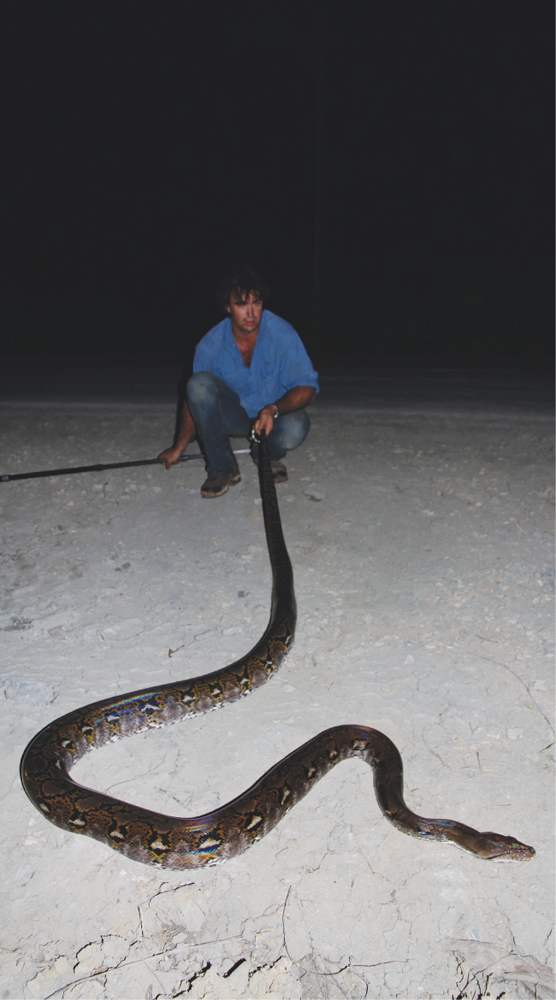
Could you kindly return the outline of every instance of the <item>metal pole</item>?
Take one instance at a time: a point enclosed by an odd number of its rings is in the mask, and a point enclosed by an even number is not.
[[[101,472],[107,470],[160,464],[164,464],[162,459],[157,458],[153,459],[93,465],[80,467],[66,468],[0,476],[0,482],[57,476],[77,474],[91,472]],[[204,458],[204,454],[198,453],[181,456],[179,462],[185,462]],[[250,453],[250,449],[241,449],[233,452],[235,454],[245,454]]]

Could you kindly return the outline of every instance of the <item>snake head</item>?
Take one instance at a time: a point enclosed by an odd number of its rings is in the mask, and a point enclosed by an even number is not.
[[[530,860],[536,853],[533,848],[518,841],[510,836],[505,836],[491,832],[480,833],[477,845],[476,852],[480,857],[498,862],[520,862]]]

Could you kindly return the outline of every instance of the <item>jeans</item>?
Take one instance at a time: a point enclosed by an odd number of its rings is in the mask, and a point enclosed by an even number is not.
[[[189,380],[186,389],[188,405],[206,461],[207,473],[211,478],[238,472],[238,465],[231,446],[230,437],[249,437],[253,420],[241,406],[238,395],[219,377],[208,371],[195,373]],[[269,453],[272,462],[276,462],[283,458],[287,451],[295,449],[305,440],[310,428],[310,420],[304,409],[277,417],[268,439]],[[257,460],[257,445],[252,443],[251,454]]]

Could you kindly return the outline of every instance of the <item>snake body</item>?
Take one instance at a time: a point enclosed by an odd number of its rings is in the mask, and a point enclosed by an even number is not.
[[[232,664],[201,677],[133,692],[121,698],[108,698],[76,710],[48,724],[28,745],[21,760],[21,781],[30,800],[45,817],[60,828],[90,836],[130,858],[163,868],[188,869],[217,864],[240,854],[270,831],[325,773],[342,760],[359,756],[373,768],[375,792],[383,814],[401,831],[412,836],[439,841],[450,841],[478,856],[501,861],[517,861],[531,859],[535,850],[508,836],[479,832],[456,821],[418,817],[404,804],[402,759],[395,745],[386,735],[362,725],[341,725],[322,732],[272,767],[249,789],[214,812],[190,818],[167,816],[124,802],[77,784],[69,774],[71,767],[89,750],[151,728],[159,727],[220,708],[247,695],[266,682],[279,667],[293,641],[296,622],[296,606],[292,568],[283,535],[266,440],[262,434],[259,449],[259,474],[266,534],[273,577],[270,621],[263,635],[250,652]]]

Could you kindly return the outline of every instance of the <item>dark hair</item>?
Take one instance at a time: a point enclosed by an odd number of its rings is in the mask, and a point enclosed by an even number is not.
[[[234,267],[225,277],[221,283],[219,290],[219,304],[224,308],[229,305],[232,295],[240,301],[246,300],[251,292],[258,295],[262,300],[266,300],[270,294],[270,289],[267,283],[251,265],[246,264]]]

